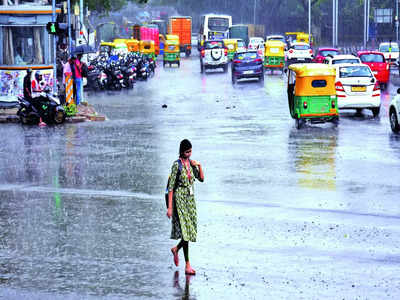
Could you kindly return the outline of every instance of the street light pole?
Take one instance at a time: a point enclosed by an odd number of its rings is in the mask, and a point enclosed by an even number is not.
[[[254,0],[254,5],[253,18],[253,22],[255,26],[256,23],[256,12],[257,0]]]
[[[366,47],[366,31],[367,15],[367,0],[364,0],[364,29],[363,42],[363,46],[365,50]]]
[[[399,19],[398,15],[399,11],[398,10],[399,8],[398,3],[399,5],[399,0],[396,0],[396,16],[395,20],[396,30],[396,42],[398,45],[399,39]]]
[[[311,43],[311,0],[309,0],[308,3],[308,28],[309,40]]]
[[[56,35],[52,35],[53,41],[53,93],[56,93],[57,91],[56,72],[57,74],[56,55]],[[52,22],[56,22],[56,5],[55,0],[52,0]]]
[[[69,48],[69,54],[72,55],[72,44],[71,27],[71,15],[70,13],[71,9],[70,0],[67,0],[68,19],[68,32]]]

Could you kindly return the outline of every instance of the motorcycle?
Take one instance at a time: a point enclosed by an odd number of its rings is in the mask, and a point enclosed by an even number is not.
[[[20,105],[20,107],[17,114],[20,118],[22,124],[38,124],[41,120],[48,124],[61,124],[65,121],[66,115],[63,105],[60,105],[59,99],[50,94],[50,88],[45,88],[45,90],[36,95],[30,99],[27,99],[21,96],[18,98]]]

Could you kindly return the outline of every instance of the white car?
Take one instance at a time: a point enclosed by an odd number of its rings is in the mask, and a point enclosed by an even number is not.
[[[242,39],[237,39],[237,48],[236,52],[246,52],[247,50],[245,43]]]
[[[311,62],[313,58],[313,52],[309,44],[301,42],[297,42],[292,44],[286,53],[288,63],[301,62]]]
[[[393,98],[390,104],[389,111],[389,117],[391,128],[394,133],[399,133],[400,131],[400,122],[399,124],[400,116],[400,87],[397,91],[397,95]]]
[[[224,72],[227,72],[228,66],[228,52],[222,40],[209,40],[205,41],[200,54],[200,59],[201,73],[204,73],[206,69],[222,68]]]
[[[385,60],[391,64],[396,64],[398,63],[399,55],[399,47],[397,43],[395,42],[390,42],[392,43],[386,42],[384,42],[379,44],[379,49],[378,51],[382,52],[384,54]]]
[[[381,102],[380,97],[380,87],[379,83],[374,76],[369,66],[364,64],[341,64],[336,67],[336,81],[335,85],[337,96],[339,110],[348,109],[355,109],[360,112],[363,109],[370,109],[375,117],[379,115]]]
[[[357,57],[353,55],[342,54],[342,55],[329,56],[324,59],[323,63],[330,65],[350,64],[360,64],[362,63],[359,57]]]
[[[264,48],[264,42],[263,38],[259,37],[251,37],[249,41],[248,48],[248,50],[257,50],[261,47]]]

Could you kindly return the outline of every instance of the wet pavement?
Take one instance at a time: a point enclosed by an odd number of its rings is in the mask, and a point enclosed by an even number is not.
[[[393,83],[381,96],[382,104],[380,118],[373,118],[370,110],[358,115],[351,111],[342,113],[338,127],[329,124],[309,125],[297,131],[288,111],[284,74],[266,75],[264,84],[248,80],[232,86],[229,75],[216,70],[201,76],[198,56],[182,60],[181,68],[158,68],[156,76],[147,82],[139,82],[132,91],[88,93],[87,99],[99,113],[107,116],[107,122],[88,122],[43,128],[1,123],[0,169],[0,299],[400,299],[400,200],[400,137],[391,134],[387,108],[397,88]],[[174,267],[170,248],[176,243],[169,239],[170,225],[166,213],[163,193],[172,162],[177,158],[179,143],[184,138],[191,139],[193,146],[192,158],[202,162],[206,182],[196,184],[198,215],[198,242],[190,244],[190,257],[197,276],[185,277],[182,252],[180,268]],[[396,73],[394,82],[400,82]]]

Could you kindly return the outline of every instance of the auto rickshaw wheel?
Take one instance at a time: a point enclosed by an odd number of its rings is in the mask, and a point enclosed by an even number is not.
[[[297,129],[301,129],[302,125],[306,122],[302,119],[297,118],[295,119],[296,121],[296,127]]]
[[[399,133],[400,129],[400,127],[396,113],[395,109],[391,108],[389,116],[391,128],[393,133]]]
[[[166,63],[167,62],[163,61],[163,67],[165,67]]]
[[[378,117],[380,112],[380,105],[379,107],[373,108],[371,109],[374,117]]]
[[[204,73],[205,69],[203,64],[201,62],[200,65],[201,69],[200,67],[201,70],[200,70],[202,74]]]
[[[177,61],[177,64],[179,68],[180,66],[180,61]]]
[[[339,117],[335,117],[332,119],[332,123],[336,125],[338,125],[339,121]]]

